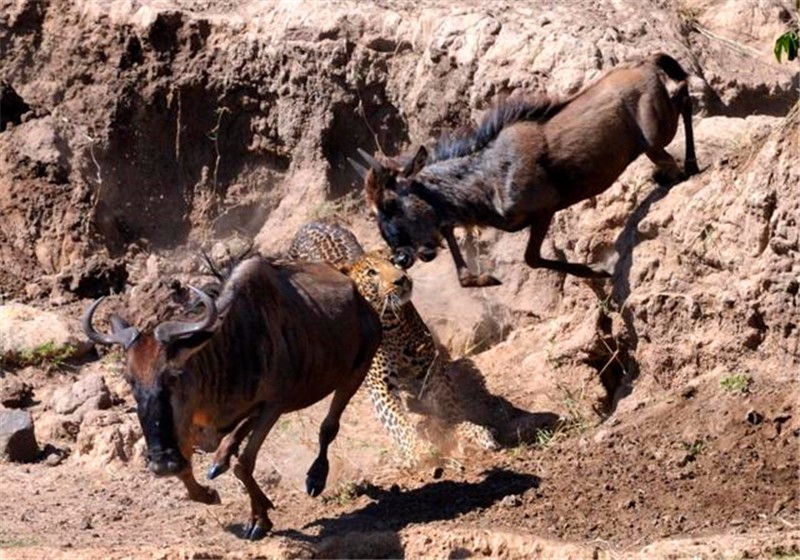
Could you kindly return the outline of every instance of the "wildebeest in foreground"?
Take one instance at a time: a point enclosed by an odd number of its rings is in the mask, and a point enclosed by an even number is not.
[[[251,434],[233,470],[250,496],[252,514],[244,535],[252,540],[262,537],[272,526],[267,513],[273,506],[252,476],[259,447],[281,414],[309,406],[333,392],[334,396],[319,433],[319,454],[307,474],[307,492],[314,497],[324,489],[328,472],[327,448],[338,433],[340,416],[365,377],[381,339],[380,319],[368,302],[358,293],[352,281],[328,264],[278,264],[261,257],[252,257],[235,266],[216,300],[200,290],[192,288],[204,307],[204,318],[194,322],[166,321],[151,330],[141,332],[116,315],[111,317],[112,334],[99,334],[92,325],[92,318],[102,298],[90,305],[83,318],[83,328],[91,340],[101,344],[120,344],[126,349],[126,375],[137,403],[137,411],[147,445],[147,465],[156,475],[176,475],[185,485],[191,499],[209,504],[220,501],[215,491],[199,484],[192,474],[191,459],[196,431],[202,427],[226,434],[220,446],[224,464],[214,464],[208,474],[212,478],[226,469],[232,446]]]
[[[695,156],[687,75],[677,61],[662,53],[639,62],[622,65],[568,99],[506,100],[493,108],[475,131],[440,140],[431,158],[423,145],[413,157],[378,160],[360,152],[372,168],[368,170],[352,162],[365,178],[366,198],[377,215],[382,236],[393,250],[395,263],[408,268],[417,257],[426,262],[434,259],[443,237],[448,243],[462,287],[485,287],[501,283],[489,274],[476,275],[470,272],[453,235],[454,226],[491,226],[511,233],[529,227],[530,235],[524,261],[533,268],[546,268],[583,277],[607,277],[609,272],[590,266],[541,258],[540,248],[555,212],[605,191],[637,156],[646,154],[670,182],[698,172]],[[672,156],[663,149],[675,136],[679,116],[683,117],[686,145],[685,165],[683,174]]]

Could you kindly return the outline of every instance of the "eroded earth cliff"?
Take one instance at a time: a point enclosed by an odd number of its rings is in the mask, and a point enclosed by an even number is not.
[[[38,447],[33,464],[0,464],[0,545],[9,557],[214,556],[504,556],[508,557],[667,556],[776,557],[800,553],[798,482],[800,339],[800,65],[775,62],[771,45],[797,15],[791,3],[774,0],[666,0],[578,2],[231,2],[224,0],[3,0],[0,4],[0,80],[4,80],[0,150],[0,347],[3,353],[0,394],[4,408],[30,411]],[[211,508],[186,501],[177,481],[154,479],[143,468],[141,435],[118,355],[87,347],[75,320],[92,298],[110,294],[113,307],[141,326],[176,312],[175,286],[204,279],[200,248],[223,260],[253,239],[263,254],[280,254],[299,225],[312,218],[344,219],[370,249],[383,243],[362,199],[358,175],[347,163],[361,149],[396,154],[477,119],[495,98],[521,90],[567,96],[619,62],[659,51],[670,53],[690,72],[700,174],[669,189],[656,186],[649,161],[636,161],[607,193],[557,214],[544,248],[548,256],[613,264],[611,281],[589,282],[524,266],[525,235],[478,231],[476,263],[504,281],[497,289],[462,290],[448,253],[411,269],[417,307],[436,335],[459,358],[452,371],[474,416],[495,427],[505,448],[501,452],[454,454],[441,480],[425,469],[403,470],[365,395],[358,395],[344,417],[325,498],[316,501],[304,495],[301,481],[316,452],[316,427],[323,409],[318,406],[280,421],[260,454],[259,479],[277,505],[274,534],[255,545],[239,540],[248,499],[230,476],[215,482],[224,504]],[[668,150],[683,158],[682,130]]]

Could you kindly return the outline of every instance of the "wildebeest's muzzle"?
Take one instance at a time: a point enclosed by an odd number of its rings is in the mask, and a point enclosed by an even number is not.
[[[181,471],[188,465],[188,461],[181,454],[176,437],[169,390],[161,386],[150,389],[135,389],[134,393],[137,403],[137,411],[147,446],[147,464],[149,469],[158,476],[172,475]]]
[[[407,269],[411,267],[417,258],[423,262],[430,262],[437,256],[437,249],[435,248],[425,246],[421,246],[415,251],[410,247],[400,247],[395,250],[392,257],[392,263],[403,269]]]
[[[392,257],[392,263],[404,270],[410,268],[414,264],[415,258],[413,250],[409,247],[402,247],[395,250]]]
[[[148,449],[147,459],[147,463],[149,470],[158,476],[164,476],[176,474],[182,471],[188,463],[177,449],[172,448],[164,450],[152,450]]]

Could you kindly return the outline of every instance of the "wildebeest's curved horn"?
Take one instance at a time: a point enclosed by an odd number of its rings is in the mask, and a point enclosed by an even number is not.
[[[167,321],[160,324],[154,329],[154,335],[157,340],[163,344],[167,344],[171,341],[180,337],[209,330],[215,324],[218,314],[217,308],[213,298],[201,290],[193,286],[189,285],[189,289],[191,289],[200,300],[206,310],[206,315],[202,320],[195,322]]]
[[[362,179],[366,179],[368,173],[368,169],[356,161],[348,157],[347,156],[347,160],[350,164],[357,172],[362,178]]]
[[[112,317],[112,323],[114,326],[114,331],[109,335],[98,333],[94,328],[92,324],[93,316],[96,310],[106,297],[101,297],[91,304],[82,317],[81,321],[84,332],[89,339],[98,344],[109,345],[118,344],[122,345],[125,349],[129,348],[139,336],[139,331],[117,316]]]
[[[371,155],[366,152],[363,149],[359,148],[357,150],[361,156],[365,161],[367,163],[377,172],[382,171],[385,167],[379,162]]]

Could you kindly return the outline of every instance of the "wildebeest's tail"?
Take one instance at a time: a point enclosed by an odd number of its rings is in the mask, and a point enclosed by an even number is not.
[[[688,78],[688,74],[679,63],[679,62],[672,57],[664,53],[659,53],[653,56],[653,61],[659,68],[665,72],[670,79],[680,82],[684,81]]]

